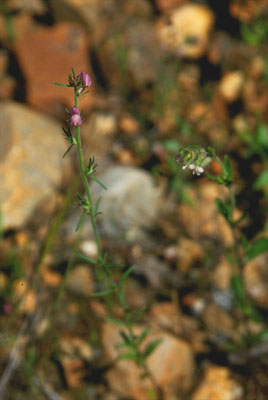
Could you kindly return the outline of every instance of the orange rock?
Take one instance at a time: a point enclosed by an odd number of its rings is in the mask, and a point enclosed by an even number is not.
[[[188,0],[156,0],[156,4],[159,9],[163,12],[167,12],[174,8],[175,7],[182,4],[186,2]]]
[[[153,330],[146,339],[144,345],[148,344],[149,340],[162,339],[162,342],[148,358],[148,367],[154,377],[163,391],[165,400],[174,398],[177,392],[189,389],[192,381],[194,363],[192,351],[188,343],[169,334],[164,331],[158,330]],[[141,370],[133,361],[125,360],[119,360],[107,374],[107,379],[113,391],[120,396],[125,397],[130,397],[136,400],[150,400],[148,392],[152,390],[152,386],[148,378],[143,380],[140,378]],[[121,337],[119,333],[122,328],[108,323],[103,324],[102,337],[103,344],[106,355],[109,360],[114,360],[118,355],[117,344],[122,341]],[[138,334],[142,329],[142,327],[136,327],[134,331]]]
[[[191,3],[182,6],[172,11],[168,22],[161,21],[157,27],[160,40],[164,48],[166,48],[180,57],[186,57],[195,59],[201,57],[205,52],[208,45],[210,31],[211,31],[214,21],[214,15],[210,9],[202,5]]]
[[[239,71],[232,71],[234,72],[230,72],[224,76],[221,80],[219,84],[219,88],[220,92],[224,99],[228,102],[232,102],[238,98],[241,92],[242,87],[244,80],[242,73]]]
[[[82,70],[89,72],[87,60],[87,43],[85,31],[78,25],[71,23],[62,23],[53,27],[45,28],[35,28],[33,31],[25,33],[15,44],[15,51],[26,79],[27,87],[27,101],[32,105],[44,111],[49,112],[55,115],[60,114],[62,104],[70,108],[73,104],[73,90],[57,86],[52,83],[54,82],[67,83],[67,77],[71,70],[71,66],[78,74]],[[84,96],[79,104],[81,108],[88,109],[92,103],[91,90],[88,95]]]
[[[191,400],[243,400],[243,389],[235,380],[230,377],[230,372],[226,367],[211,366],[206,369],[204,380],[199,387],[194,393]]]
[[[54,287],[58,287],[60,284],[62,280],[62,275],[49,269],[50,268],[42,268],[41,271],[41,273],[44,283],[49,286]]]

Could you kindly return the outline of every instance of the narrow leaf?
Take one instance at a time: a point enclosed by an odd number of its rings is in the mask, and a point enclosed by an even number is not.
[[[120,284],[124,282],[125,280],[131,273],[134,269],[134,266],[129,267],[126,271],[125,271],[120,279]]]
[[[76,255],[80,257],[82,259],[91,263],[96,264],[97,264],[97,260],[94,259],[83,254],[79,252],[77,252]]]
[[[151,330],[151,329],[152,328],[149,327],[145,328],[138,338],[137,341],[137,343],[138,345],[142,343],[145,338],[147,337]]]
[[[80,217],[75,230],[76,232],[80,229],[86,215],[87,215],[86,211],[83,211]]]
[[[52,83],[58,86],[65,87],[70,87],[68,85],[56,82],[54,82]]]
[[[135,361],[137,360],[137,356],[136,355],[133,351],[128,351],[130,352],[123,353],[119,355],[117,359],[119,360],[122,359],[126,359]]]
[[[100,180],[95,177],[95,176],[92,175],[90,176],[91,178],[92,179],[105,190],[107,190],[107,188]]]
[[[125,325],[124,321],[122,321],[118,319],[110,317],[106,317],[106,319],[107,321],[112,323],[116,325],[121,327],[125,327]]]
[[[245,261],[247,262],[251,260],[260,254],[268,251],[268,238],[264,237],[261,237],[254,242],[249,244],[246,250],[246,259]]]
[[[97,215],[98,213],[99,208],[101,200],[101,197],[99,197],[96,203],[94,210],[94,214]]]
[[[157,339],[153,341],[148,344],[145,349],[143,353],[143,355],[146,359],[157,347],[158,346],[159,346],[162,341],[162,339]]]
[[[113,291],[112,289],[107,289],[105,290],[91,294],[92,297],[97,297],[106,296],[110,295]]]

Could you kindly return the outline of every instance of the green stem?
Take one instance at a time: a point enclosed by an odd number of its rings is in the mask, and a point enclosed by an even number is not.
[[[93,231],[94,236],[97,247],[98,257],[98,263],[101,264],[103,260],[102,250],[101,247],[99,235],[97,230],[94,212],[93,204],[89,185],[84,164],[81,139],[80,126],[76,126],[75,130],[76,134],[77,148],[79,162],[80,170],[81,175],[84,187],[89,204],[89,213]],[[78,107],[78,103],[76,90],[74,90],[74,97],[75,107]]]

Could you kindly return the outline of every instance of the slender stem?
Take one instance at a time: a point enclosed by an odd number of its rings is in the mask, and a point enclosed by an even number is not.
[[[75,132],[76,132],[77,149],[80,169],[82,180],[89,204],[89,213],[94,235],[95,241],[97,246],[98,258],[98,263],[101,264],[103,260],[102,250],[101,247],[99,235],[97,230],[94,212],[93,204],[89,186],[83,159],[82,146],[81,139],[80,126],[76,126]],[[75,107],[78,107],[78,103],[76,90],[74,90],[74,95]]]

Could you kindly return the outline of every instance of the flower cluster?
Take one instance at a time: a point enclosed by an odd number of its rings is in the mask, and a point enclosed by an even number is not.
[[[72,68],[72,74],[69,74],[68,79],[68,87],[74,87],[76,91],[77,96],[82,96],[80,95],[85,94],[85,90],[89,87],[91,86],[92,82],[90,75],[89,75],[84,71],[83,71],[79,74],[77,76]]]
[[[213,151],[209,149],[205,149],[204,147],[196,145],[190,145],[180,149],[178,153],[175,157],[175,159],[178,163],[182,165],[182,169],[184,170],[188,168],[193,171],[193,174],[199,176],[204,172],[204,168],[210,163],[213,157]]]
[[[80,110],[76,107],[72,107],[69,112],[70,112],[70,119],[69,124],[72,126],[78,126],[82,125],[83,122],[81,116]]]

